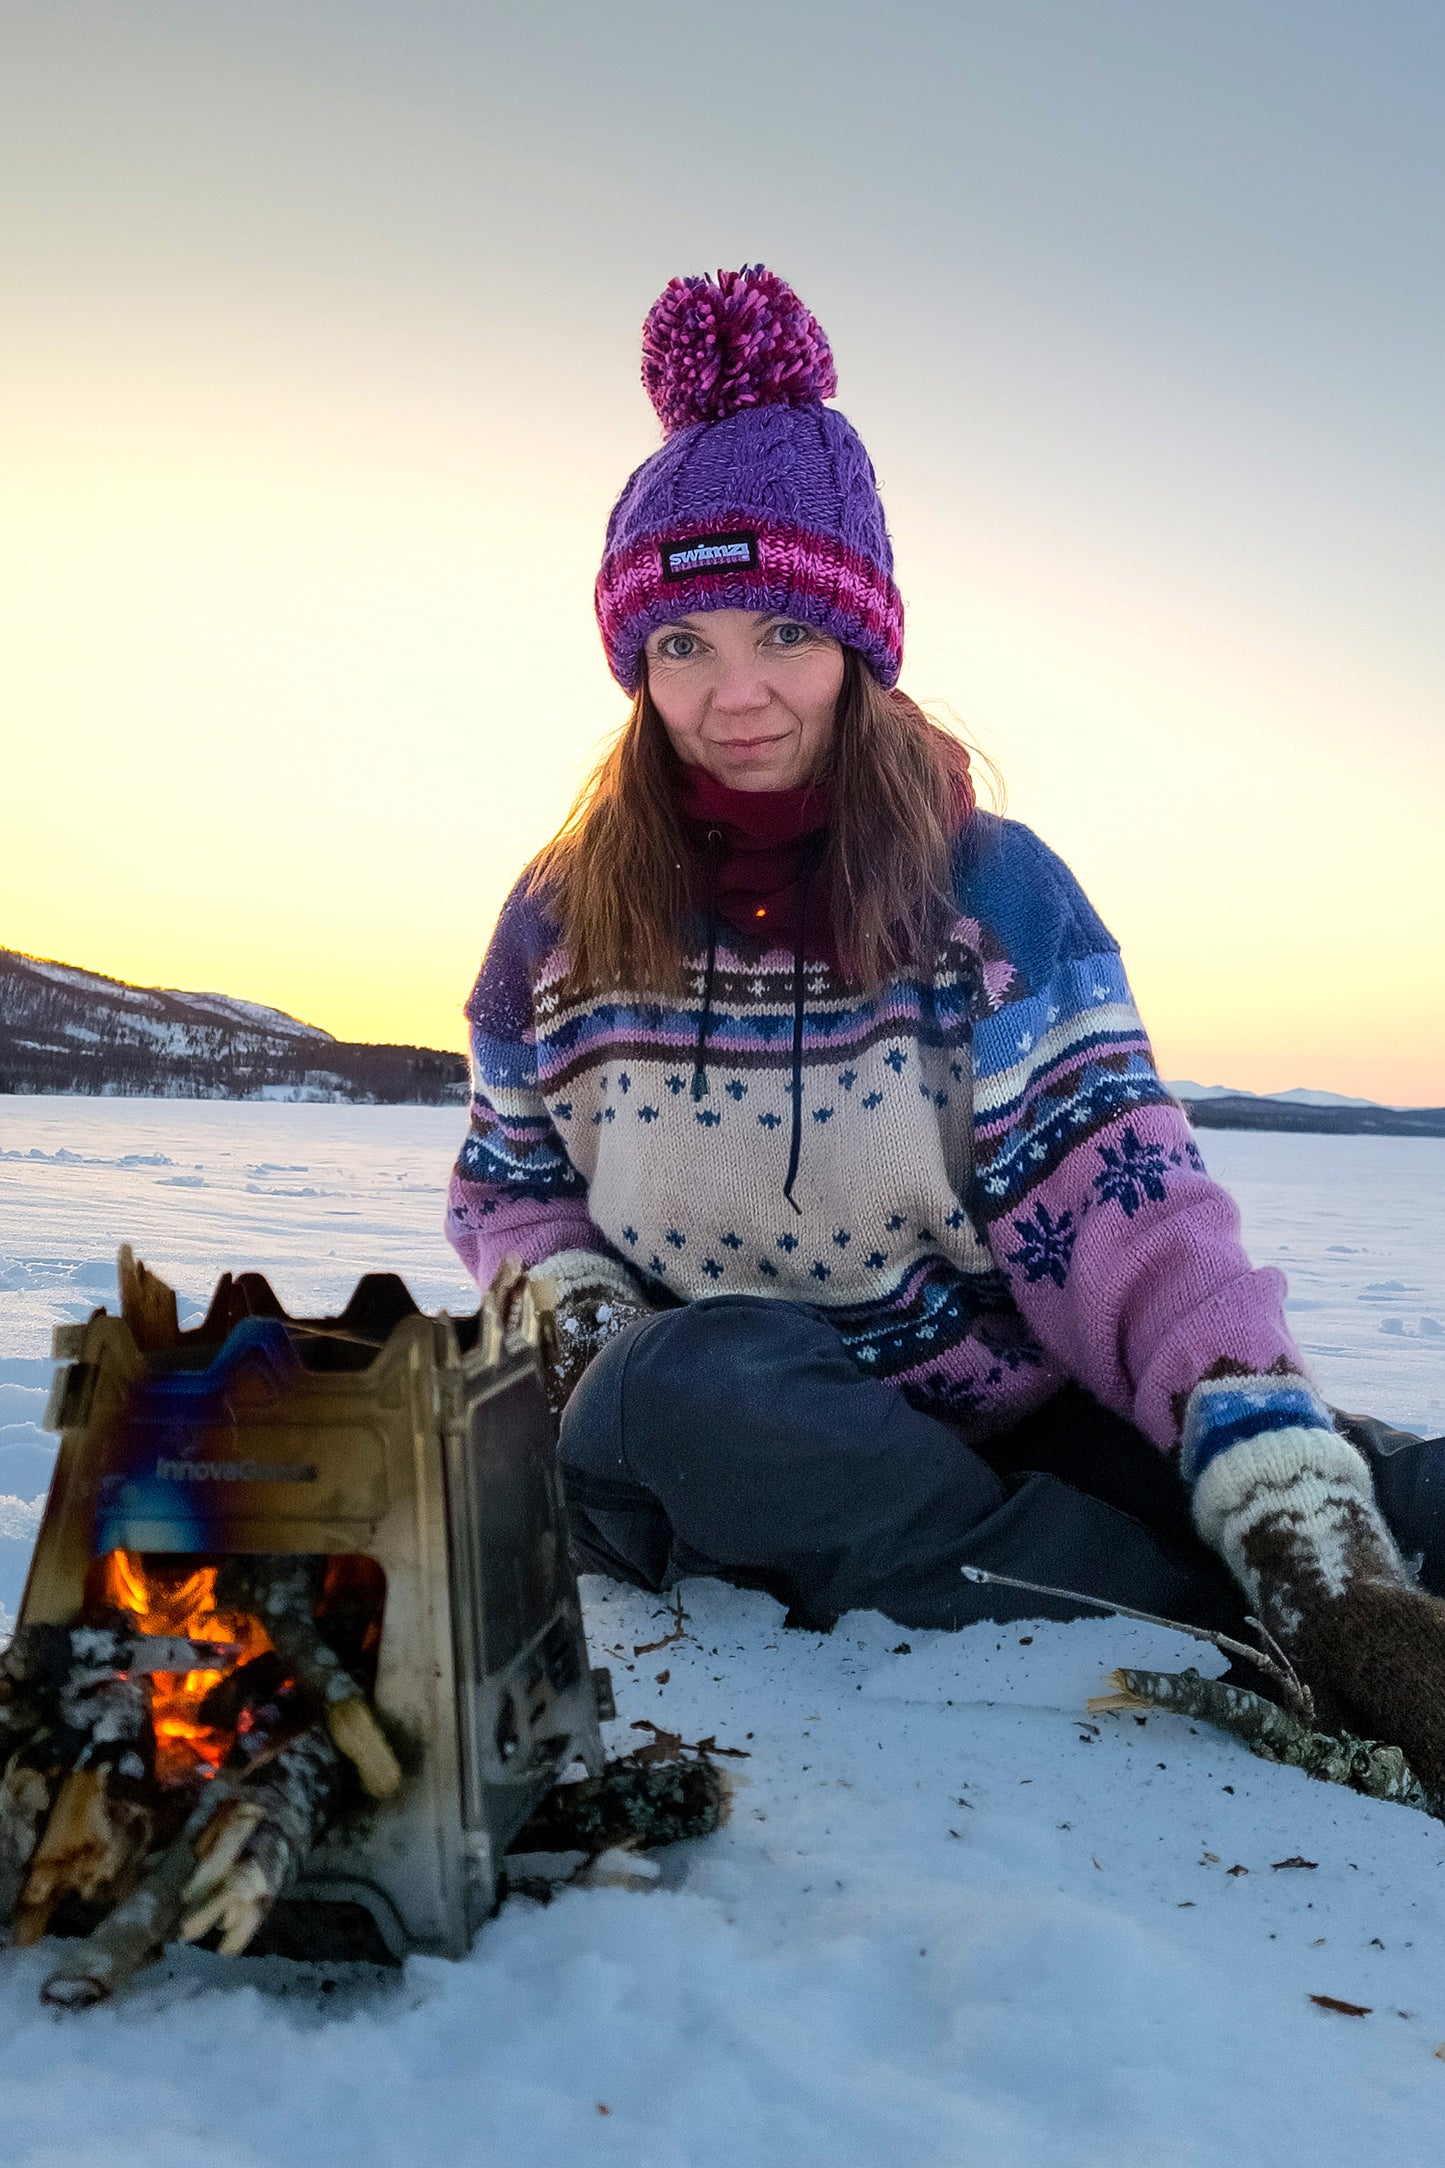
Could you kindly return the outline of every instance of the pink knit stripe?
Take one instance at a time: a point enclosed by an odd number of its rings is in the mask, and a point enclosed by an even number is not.
[[[739,580],[735,574],[729,586],[682,587],[643,598],[635,607],[609,614],[603,641],[614,661],[620,659],[624,650],[636,654],[655,627],[694,611],[727,607],[751,610],[793,611],[811,621],[821,616],[823,628],[848,644],[888,654],[896,665],[902,653],[901,610],[889,610],[876,595],[839,593],[839,583],[824,576],[812,577],[801,570],[789,578]]]
[[[900,1034],[897,1025],[874,1023],[865,1034],[850,1026],[826,1031],[810,1020],[808,1061],[804,1074],[808,1083],[810,1070],[828,1069],[830,1074],[810,1079],[819,1097],[837,1098],[830,1081],[832,1060],[844,1056],[853,1061],[879,1043],[896,1040]],[[770,1043],[730,1031],[723,1024],[708,1033],[707,1062],[726,1062],[738,1068],[776,1074],[781,1048],[785,1053],[788,1042],[781,1034]],[[696,1046],[696,1028],[686,1031],[665,1026],[634,1041],[619,1033],[609,1042],[614,1058],[640,1063],[650,1061],[690,1062]],[[537,1085],[547,1091],[558,1091],[596,1066],[596,1046],[583,1045],[556,1060],[539,1060]],[[917,1036],[917,1014],[903,1028]]]
[[[847,611],[901,653],[902,600],[896,585],[860,555],[831,540],[791,526],[763,525],[753,520],[758,533],[758,570],[743,574],[732,568],[696,575],[679,583],[663,579],[661,554],[668,541],[686,539],[683,534],[662,537],[618,554],[604,565],[598,581],[597,606],[604,640],[610,649],[627,624],[658,607],[684,611],[696,605],[694,599],[718,592],[760,594],[759,607],[783,590]],[[687,535],[730,532],[743,525],[747,515],[737,514],[733,519],[687,530]]]
[[[808,1008],[806,1070],[827,1065],[836,1054],[855,1058],[876,1043],[919,1036],[922,1008],[917,993],[905,984],[886,989],[861,1017],[849,1003],[839,1009],[836,1023],[827,1024],[817,1011],[829,1012],[822,996]],[[698,1011],[681,1008],[668,1011],[631,1036],[624,1026],[609,1026],[604,1036],[612,1058],[640,1062],[690,1057],[696,1046]],[[778,1030],[771,1038],[733,1023],[725,1010],[714,1012],[706,1050],[710,1062],[728,1058],[765,1069],[776,1066],[789,1043],[790,1019],[778,1009]],[[554,1091],[596,1064],[598,1040],[586,1033],[559,1043],[549,1035],[537,1044],[537,1084]],[[818,1078],[819,1087],[827,1089],[828,1079]]]
[[[673,523],[669,528],[612,554],[603,564],[600,581],[608,587],[639,569],[652,571],[660,577],[663,549],[684,540],[739,532],[756,533],[763,567],[789,562],[791,553],[801,552],[849,567],[874,588],[881,584],[878,569],[870,559],[843,542],[792,522],[780,521],[770,514],[736,508],[698,520]],[[693,575],[697,580],[729,577],[726,567],[718,572]]]
[[[629,593],[602,597],[601,620],[606,641],[614,641],[642,619],[655,623],[700,607],[741,606],[740,596],[759,597],[756,608],[789,596],[808,599],[862,622],[873,635],[890,638],[899,620],[899,606],[877,583],[867,584],[848,568],[801,558],[787,567],[773,566],[747,576],[735,572],[702,574],[684,584],[671,585],[639,574],[629,582]]]
[[[923,1012],[923,999],[915,982],[902,980],[888,983],[880,995],[869,999],[835,981],[805,995],[809,1045],[824,1027],[823,1017],[839,1011],[845,1036],[864,1027],[874,1032],[881,1026],[917,1036]],[[546,1025],[543,1036],[531,1025],[518,1038],[542,1052],[542,1036],[553,1046],[563,1036],[566,1050],[592,1042],[594,1035],[615,1036],[628,1030],[628,1023],[610,1017],[598,1023],[596,1035],[583,1030],[596,1005],[588,996],[575,1006],[548,999],[559,980],[555,962],[565,954],[560,945],[546,956],[538,971],[539,1013]],[[771,1043],[755,1027],[747,1043],[787,1047],[791,1039],[792,1011],[789,986],[776,984],[793,966],[792,952],[772,947],[754,961],[719,943],[720,968],[739,976],[772,978],[775,982],[770,1006],[778,1028]],[[665,1009],[652,997],[629,993],[621,998],[629,1008],[647,1007],[646,1027],[634,1016],[635,1034],[644,1043],[658,1042],[669,1031],[688,1046],[695,1040],[699,1009],[685,998]],[[769,1012],[767,989],[740,1006],[740,1013],[757,1017]],[[715,1003],[716,1030],[727,1030],[735,1002],[728,997],[726,1006]],[[700,975],[705,959],[689,953],[684,968]],[[565,1022],[565,1036],[558,1029]]]
[[[741,574],[734,570],[700,574],[684,582],[666,583],[659,572],[638,567],[621,581],[598,589],[598,612],[604,640],[611,647],[630,624],[661,611],[666,616],[685,613],[712,598],[726,596],[731,606],[745,606],[732,598],[757,595],[756,608],[785,595],[803,596],[860,620],[870,632],[901,648],[902,601],[895,586],[882,587],[876,573],[862,572],[822,550],[796,551],[785,558],[769,553],[755,573]]]

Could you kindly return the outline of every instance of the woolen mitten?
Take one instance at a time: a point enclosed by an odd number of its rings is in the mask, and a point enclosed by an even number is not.
[[[1415,1587],[1374,1500],[1368,1465],[1352,1445],[1335,1432],[1301,1426],[1240,1440],[1208,1465],[1195,1487],[1194,1514],[1200,1533],[1221,1553],[1250,1597],[1261,1620],[1289,1654],[1314,1695],[1322,1729],[1342,1728],[1402,1749],[1432,1801],[1445,1802],[1445,1604]]]
[[[544,1368],[547,1397],[554,1416],[559,1417],[583,1373],[600,1349],[630,1324],[653,1313],[636,1280],[623,1263],[600,1252],[578,1249],[556,1253],[531,1271],[530,1278],[552,1315],[552,1328],[544,1338]]]

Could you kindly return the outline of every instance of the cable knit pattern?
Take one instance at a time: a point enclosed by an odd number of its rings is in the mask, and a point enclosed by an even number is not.
[[[900,977],[869,998],[847,988],[823,962],[808,966],[804,1015],[803,1146],[794,1214],[782,1196],[791,1106],[792,958],[780,949],[752,954],[734,933],[719,948],[703,1099],[689,1092],[700,1007],[701,951],[690,997],[673,1000],[610,990],[577,1000],[563,994],[566,960],[544,908],[520,889],[509,899],[472,998],[473,1120],[452,1181],[448,1229],[459,1252],[483,1284],[508,1252],[535,1263],[560,1250],[599,1249],[626,1263],[653,1300],[741,1291],[811,1302],[826,1313],[861,1368],[980,1437],[1020,1419],[1072,1377],[1170,1451],[1189,1433],[1188,1476],[1270,1427],[1334,1435],[1328,1413],[1306,1380],[1282,1314],[1283,1276],[1249,1266],[1231,1199],[1209,1179],[1185,1117],[1160,1081],[1113,942],[1064,866],[1025,827],[975,815],[955,851],[957,917],[927,977]]]
[[[783,280],[759,267],[709,280],[673,281],[648,316],[644,340],[644,377],[667,435],[665,443],[630,477],[612,513],[594,599],[612,672],[630,693],[639,687],[645,641],[659,625],[696,611],[728,607],[786,613],[860,651],[884,687],[897,683],[902,658],[903,612],[876,475],[860,438],[843,415],[821,403],[836,389],[832,358],[821,328]]]

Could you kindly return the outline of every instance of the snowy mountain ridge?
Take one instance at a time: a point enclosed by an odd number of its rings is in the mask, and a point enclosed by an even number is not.
[[[1279,1092],[1259,1094],[1236,1087],[1217,1085],[1202,1085],[1189,1080],[1171,1080],[1165,1086],[1178,1098],[1194,1102],[1221,1099],[1264,1099],[1271,1102],[1308,1106],[1350,1108],[1382,1108],[1387,1103],[1304,1087],[1297,1087]]]
[[[203,1025],[220,1020],[223,1024],[334,1043],[334,1035],[271,1007],[220,994],[191,992],[172,988],[148,988],[49,960],[33,958],[14,951],[0,951],[0,960],[17,962],[33,975],[117,1006],[133,1017],[136,1031],[142,1035],[152,1031],[159,1038],[166,1028],[162,1020],[168,1005],[178,1005]]]

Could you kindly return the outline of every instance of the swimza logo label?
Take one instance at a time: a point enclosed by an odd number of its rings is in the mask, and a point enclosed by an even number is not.
[[[665,581],[678,582],[699,574],[737,569],[757,570],[758,566],[758,539],[755,534],[736,533],[688,538],[661,545],[662,573]]]

